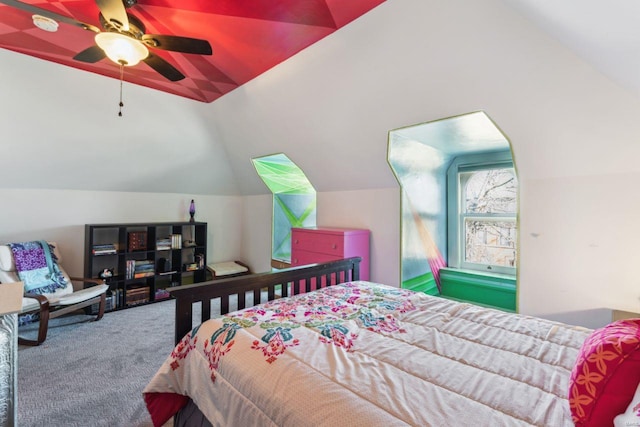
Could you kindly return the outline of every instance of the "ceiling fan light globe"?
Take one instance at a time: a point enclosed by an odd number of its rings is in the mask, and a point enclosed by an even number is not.
[[[137,64],[148,56],[149,52],[145,45],[137,40],[122,34],[113,32],[104,32],[96,34],[95,39],[96,44],[104,51],[107,57],[117,64],[121,64],[127,66],[133,66]]]

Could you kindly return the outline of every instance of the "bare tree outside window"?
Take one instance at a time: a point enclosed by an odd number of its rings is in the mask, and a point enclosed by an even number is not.
[[[516,234],[517,192],[518,186],[517,179],[512,168],[497,168],[466,172],[460,174],[463,191],[462,197],[463,205],[461,214],[464,222],[464,258],[465,262],[487,265],[489,270],[493,266],[516,267]]]

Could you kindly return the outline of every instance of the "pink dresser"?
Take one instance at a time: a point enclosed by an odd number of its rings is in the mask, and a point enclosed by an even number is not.
[[[291,266],[295,266],[332,261],[357,256],[362,258],[360,266],[360,280],[369,280],[369,250],[370,231],[363,229],[355,229],[324,227],[313,227],[309,228],[292,228],[291,261]]]

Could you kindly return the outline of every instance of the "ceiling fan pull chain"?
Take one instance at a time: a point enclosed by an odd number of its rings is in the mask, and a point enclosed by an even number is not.
[[[123,80],[124,68],[124,64],[120,62],[120,96],[119,109],[118,116],[122,118],[122,108],[124,105],[122,101],[122,94]]]

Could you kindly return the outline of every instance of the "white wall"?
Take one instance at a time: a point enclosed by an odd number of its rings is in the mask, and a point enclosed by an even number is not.
[[[242,214],[242,218],[244,230],[242,244],[242,260],[246,262],[254,272],[265,272],[271,270],[271,245],[272,237],[271,226],[271,221],[273,209],[272,202],[272,194],[267,195],[249,196],[244,197],[244,210]]]
[[[330,192],[317,192],[317,226],[365,228],[371,230],[371,250],[370,255],[371,265],[370,280],[397,286],[400,282],[399,223],[400,207],[399,189],[378,189],[358,191]],[[243,258],[255,272],[269,271],[271,255],[271,231],[272,195],[267,195],[245,197],[244,203],[244,225]]]
[[[519,274],[525,285],[520,287],[519,300],[521,311],[563,318],[559,314],[584,311],[588,318],[590,309],[604,307],[616,308],[640,313],[640,277],[637,270],[640,265],[640,197],[637,184],[640,180],[640,173],[621,173],[573,177],[525,180],[522,184],[521,246],[522,266]]]
[[[243,235],[242,219],[243,199],[237,196],[212,196],[147,193],[97,192],[68,190],[0,190],[2,205],[0,212],[0,242],[5,243],[45,239],[59,243],[65,269],[72,276],[83,277],[84,243],[84,223],[108,223],[185,221],[189,219],[188,211],[190,199],[194,198],[196,206],[196,220],[208,223],[208,262],[234,259],[240,254]]]
[[[370,244],[370,280],[395,286],[400,286],[400,192],[399,188],[353,191],[321,192],[317,194],[317,226],[349,227],[369,229],[371,233]]]

